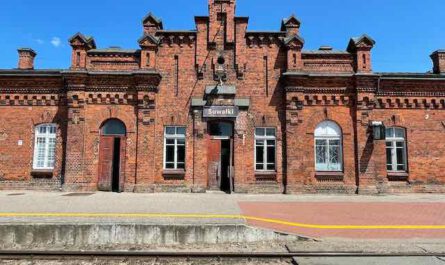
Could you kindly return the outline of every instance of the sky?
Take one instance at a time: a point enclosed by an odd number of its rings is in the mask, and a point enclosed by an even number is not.
[[[350,38],[365,33],[374,38],[377,43],[372,52],[374,72],[426,72],[431,70],[432,64],[429,55],[437,49],[445,49],[445,21],[443,11],[445,7],[445,0],[263,0],[237,0],[237,16],[250,16],[248,30],[279,30],[282,19],[294,14],[302,21],[301,35],[306,41],[304,49],[316,49],[325,44],[341,50],[345,50]],[[141,20],[150,11],[163,20],[165,29],[186,30],[195,28],[194,15],[208,15],[207,0],[78,0],[74,1],[34,0],[0,0],[0,69],[17,68],[17,47],[32,47],[38,54],[36,60],[36,68],[41,69],[68,68],[70,64],[71,48],[68,43],[68,39],[77,32],[94,36],[98,48],[117,46],[125,48],[138,48],[137,40],[142,34]]]

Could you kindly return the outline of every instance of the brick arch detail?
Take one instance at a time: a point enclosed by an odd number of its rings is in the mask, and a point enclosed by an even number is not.
[[[116,119],[121,121],[125,125],[127,132],[127,134],[136,132],[136,122],[134,117],[134,113],[121,112],[113,111],[108,112],[110,113],[104,112],[98,112],[92,129],[96,131],[100,131],[101,126],[108,120],[112,119]]]

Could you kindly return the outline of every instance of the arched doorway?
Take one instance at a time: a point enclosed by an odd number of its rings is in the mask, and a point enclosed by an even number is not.
[[[208,121],[208,185],[210,190],[220,190],[230,194],[233,190],[233,123],[228,121]]]
[[[115,119],[109,119],[101,126],[100,135],[99,165],[98,190],[105,191],[122,192],[124,187],[124,182],[126,142],[126,127],[122,121]]]

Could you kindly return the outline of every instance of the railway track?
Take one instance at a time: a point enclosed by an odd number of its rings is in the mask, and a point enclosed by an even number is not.
[[[445,257],[445,252],[436,253],[424,252],[401,252],[397,253],[349,252],[307,252],[303,251],[299,252],[207,252],[184,252],[180,251],[176,252],[170,251],[166,252],[162,251],[81,251],[56,251],[34,250],[0,250],[0,259],[11,258],[15,258],[32,257],[36,258],[41,257],[71,257],[75,258],[86,257],[121,257],[148,258],[153,257],[182,258],[281,258],[304,257]]]

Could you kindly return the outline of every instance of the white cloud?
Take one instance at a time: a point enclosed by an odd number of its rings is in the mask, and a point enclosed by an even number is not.
[[[51,43],[55,48],[56,46],[56,48],[61,46],[61,39],[58,37],[53,37],[51,41]]]
[[[40,39],[35,39],[36,42],[41,45],[44,44],[44,40]]]

